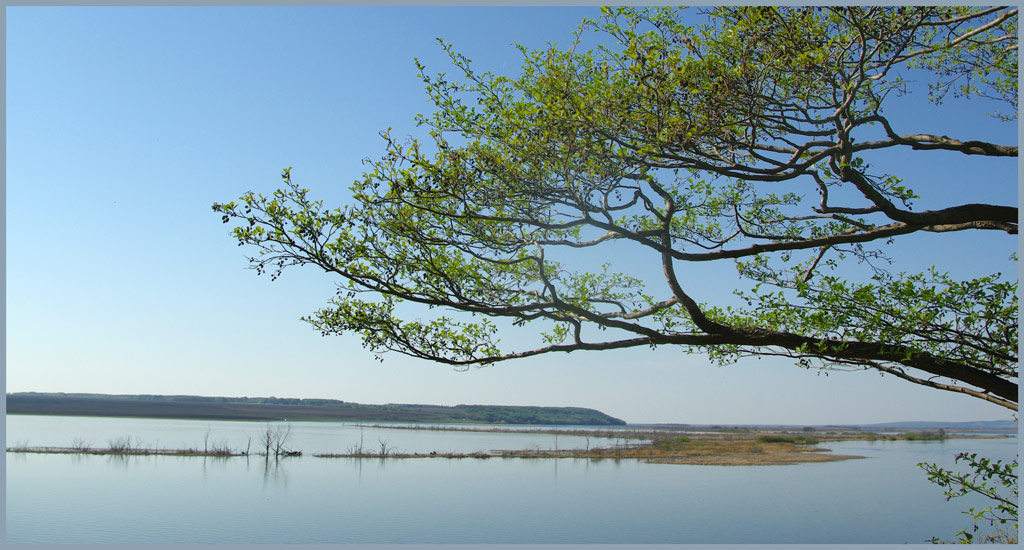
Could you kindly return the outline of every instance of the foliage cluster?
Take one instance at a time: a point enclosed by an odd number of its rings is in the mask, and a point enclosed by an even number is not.
[[[948,250],[922,251],[937,267],[893,268],[885,247],[925,234],[968,233],[1005,259],[1013,254],[1017,232],[1016,181],[1003,181],[1008,204],[979,204],[962,181],[934,194],[935,183],[878,162],[881,153],[922,156],[930,162],[1003,161],[1017,157],[1017,146],[983,138],[929,134],[909,127],[920,122],[891,115],[916,99],[941,105],[963,97],[992,104],[998,119],[1017,119],[1017,9],[997,7],[727,7],[707,10],[608,8],[582,24],[567,46],[521,50],[523,61],[518,75],[500,75],[476,69],[470,59],[442,41],[455,73],[431,73],[417,62],[433,112],[417,117],[426,139],[402,139],[385,130],[383,153],[352,186],[353,204],[332,209],[283,172],[281,189],[213,205],[240,244],[252,247],[251,267],[274,278],[289,266],[312,265],[340,278],[339,290],[328,305],[305,319],[325,335],[352,333],[379,356],[391,351],[463,367],[556,352],[674,345],[727,363],[749,355],[782,355],[812,369],[871,369],[918,384],[1017,408],[1017,282],[996,272],[953,276]],[[704,295],[685,267],[706,262],[725,263],[739,276],[734,295]],[[497,338],[500,322],[536,327],[536,346],[510,350]],[[661,273],[661,281],[639,276],[644,258]],[[435,310],[433,319],[407,313],[411,304]],[[606,261],[598,267],[579,257]]]
[[[978,542],[1001,543],[1016,543],[1018,539],[1018,495],[1017,460],[1007,463],[979,457],[977,453],[957,453],[955,460],[958,464],[962,462],[969,468],[970,472],[956,472],[941,468],[933,464],[921,463],[917,465],[926,470],[929,480],[945,489],[947,500],[970,494],[979,494],[989,499],[992,504],[978,509],[973,507],[963,513],[972,517],[973,527],[969,530],[961,530],[957,532],[958,542],[965,543]],[[992,532],[985,533],[976,541],[976,536],[979,531],[979,524],[985,524],[995,528]],[[931,542],[940,542],[937,538]]]

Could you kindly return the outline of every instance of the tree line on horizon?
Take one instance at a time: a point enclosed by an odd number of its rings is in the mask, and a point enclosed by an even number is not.
[[[451,406],[416,404],[362,404],[330,399],[279,398],[275,397],[231,397],[91,394],[83,393],[26,393],[7,394],[7,409],[9,414],[79,414],[125,416],[148,416],[189,418],[212,416],[224,419],[319,419],[421,422],[460,422],[506,424],[625,425],[624,421],[590,408],[495,405],[459,405]],[[272,405],[272,410],[262,409]]]

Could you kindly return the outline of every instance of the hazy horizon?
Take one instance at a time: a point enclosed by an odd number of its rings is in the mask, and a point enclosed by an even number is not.
[[[329,398],[277,395],[209,395],[187,394],[156,394],[144,393],[126,394],[120,393],[116,394],[89,392],[70,392],[25,391],[23,392],[7,392],[4,397],[13,394],[54,394],[77,395],[97,395],[117,397],[151,396],[168,397],[230,398],[253,399],[296,399],[303,400],[326,399],[363,405],[383,406],[387,405],[436,406],[509,406],[568,407],[560,404],[534,405],[521,405],[514,403],[459,403],[452,405],[441,405],[434,403],[412,403],[391,401],[371,403]],[[870,426],[882,424],[921,423],[965,424],[983,422],[1005,422],[1014,423],[1012,419],[983,420],[979,419],[937,419],[933,418],[903,419],[887,422],[822,423],[806,422],[784,423],[749,422],[638,422],[616,417],[602,410],[591,407],[579,407],[595,410],[617,419],[625,421],[629,425],[687,425],[708,426],[719,425],[742,426],[758,426],[762,425],[775,426]]]

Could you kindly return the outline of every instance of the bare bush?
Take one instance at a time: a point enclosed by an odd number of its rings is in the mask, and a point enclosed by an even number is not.
[[[366,454],[364,446],[363,428],[360,426],[360,438],[359,443],[348,447],[347,452],[349,455],[356,456],[363,456]]]
[[[227,441],[220,441],[212,444],[208,449],[207,454],[212,456],[225,457],[232,456],[236,454],[234,450],[228,446]]]
[[[269,423],[265,427],[264,431],[260,433],[259,440],[260,445],[264,448],[264,454],[268,459],[272,454],[277,458],[283,455],[288,456],[299,454],[297,451],[290,450],[287,446],[287,442],[290,437],[291,431],[291,426],[288,426],[286,430],[279,426],[274,430]]]
[[[112,453],[122,454],[137,453],[142,450],[141,442],[137,440],[133,442],[131,436],[125,436],[113,439],[108,441],[108,451]]]
[[[275,457],[291,454],[291,451],[286,446],[287,440],[289,439],[291,431],[291,426],[289,425],[286,430],[282,431],[280,425],[277,429],[275,435]]]
[[[269,422],[265,427],[264,431],[260,433],[259,440],[260,444],[264,447],[265,451],[264,452],[265,457],[269,458],[270,454],[270,450],[273,445],[274,441],[274,433],[271,428]]]
[[[389,444],[389,439],[385,439],[377,438],[380,446],[379,457],[384,458],[388,456],[389,454],[393,454],[395,450],[394,447]]]

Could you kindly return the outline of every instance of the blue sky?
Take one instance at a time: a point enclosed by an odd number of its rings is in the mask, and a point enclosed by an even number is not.
[[[355,337],[326,338],[298,319],[325,304],[336,282],[315,270],[288,271],[275,283],[246,269],[246,256],[209,205],[234,199],[247,190],[267,193],[278,187],[281,168],[293,166],[293,179],[327,202],[345,202],[348,185],[363,173],[362,159],[384,152],[378,132],[390,126],[399,135],[418,133],[412,118],[429,108],[413,62],[416,56],[434,72],[448,69],[435,38],[442,36],[481,67],[498,72],[514,72],[520,61],[512,41],[539,48],[547,42],[565,43],[590,8],[416,8],[298,7],[80,8],[7,7],[6,336],[6,390],[333,398],[366,403],[500,404],[592,407],[631,422],[738,423],[861,423],[903,420],[1009,419],[1005,409],[866,372],[816,375],[777,359],[750,360],[722,368],[676,349],[634,350],[541,357],[462,372],[392,354],[379,364]],[[956,166],[891,158],[914,174],[922,191],[968,185],[979,201],[1016,201],[1016,160],[993,163],[969,159]],[[960,262],[949,269],[993,265],[991,271],[1016,269],[1008,262],[993,262],[992,250],[1015,250],[1014,240],[988,237],[982,248],[966,234],[939,242],[931,235],[895,250],[928,263],[927,247],[957,243]],[[934,107],[900,113],[918,132],[948,133]],[[1017,127],[981,119],[982,126],[963,129],[1016,144]],[[702,275],[693,285],[713,289],[720,278]],[[946,108],[969,113],[984,106],[947,104]]]

